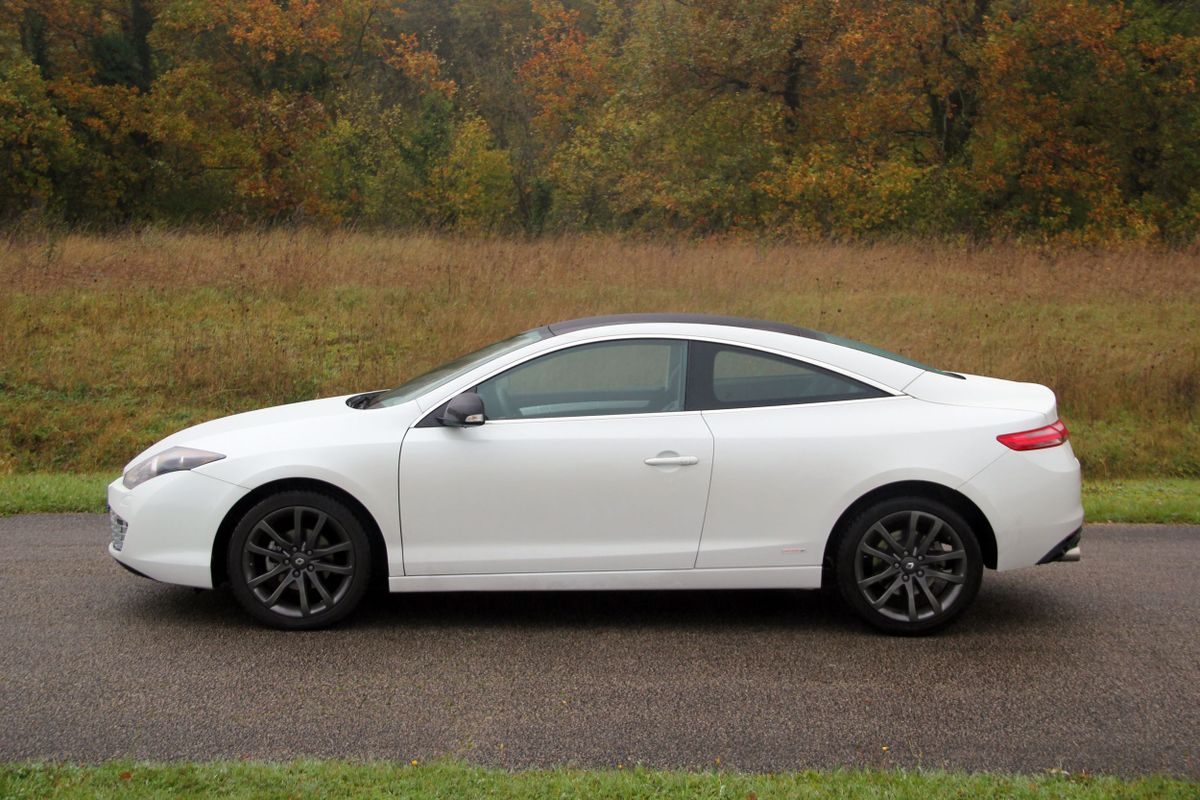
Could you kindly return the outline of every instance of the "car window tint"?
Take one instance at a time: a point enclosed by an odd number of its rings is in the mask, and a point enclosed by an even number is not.
[[[476,390],[483,399],[487,418],[495,420],[665,412],[683,410],[686,343],[677,340],[643,339],[589,344],[554,352],[513,368],[480,384]]]
[[[714,409],[797,404],[887,396],[885,392],[853,379],[797,360],[746,348],[708,343],[693,343],[688,401],[688,408]]]

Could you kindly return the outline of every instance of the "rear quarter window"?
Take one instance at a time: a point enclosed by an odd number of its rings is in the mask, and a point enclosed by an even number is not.
[[[704,342],[692,342],[690,350],[687,404],[690,409],[705,410],[803,404],[890,396],[880,389],[832,371],[793,359],[747,348]]]

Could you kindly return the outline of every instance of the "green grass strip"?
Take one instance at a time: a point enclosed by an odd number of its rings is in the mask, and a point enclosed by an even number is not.
[[[106,504],[106,486],[120,474],[115,471],[104,473],[68,474],[48,473],[10,474],[0,476],[0,516],[30,513],[104,512]]]
[[[1200,524],[1200,479],[1172,478],[1151,478],[1147,479],[1127,479],[1097,482],[1085,481],[1084,488],[1085,515],[1088,522]],[[118,474],[117,473],[65,474],[41,473],[0,475],[0,516],[25,513],[102,512],[105,507],[105,488]]]
[[[1157,523],[1181,523],[1200,524],[1200,480],[1179,478],[1156,478],[1152,479],[1130,479],[1099,482],[1085,482],[1084,490],[1085,515],[1088,522]]]
[[[861,770],[749,774],[720,770],[693,772],[637,769],[503,771],[450,762],[415,765],[373,762],[360,764],[332,761],[304,761],[282,764],[242,762],[164,764],[110,763],[98,766],[32,764],[0,766],[0,796],[7,798],[111,798],[205,797],[270,799],[275,798],[507,798],[513,800],[563,798],[654,798],[658,800],[709,798],[878,798],[924,800],[931,797],[984,799],[991,798],[1153,798],[1167,800],[1196,798],[1200,783],[1161,777],[1131,779],[1058,773],[1029,776],[896,770]]]

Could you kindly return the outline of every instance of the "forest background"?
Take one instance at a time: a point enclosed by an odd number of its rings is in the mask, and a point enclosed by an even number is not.
[[[608,231],[763,234],[801,238],[882,235],[1031,238],[1089,244],[1127,241],[1193,243],[1200,229],[1200,3],[1184,0],[335,0],[7,0],[0,9],[0,220],[108,227],[140,222],[237,224],[293,222],[497,232]]]

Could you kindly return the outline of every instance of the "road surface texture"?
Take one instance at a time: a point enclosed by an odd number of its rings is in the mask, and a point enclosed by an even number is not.
[[[916,767],[1034,772],[1050,769],[1131,775],[1154,772],[1200,777],[1200,527],[1100,526],[1085,530],[1082,561],[985,576],[982,592],[966,617],[942,635],[914,639],[890,638],[865,629],[829,593],[781,591],[402,595],[377,597],[351,624],[332,631],[288,634],[258,627],[243,614],[227,591],[201,592],[156,583],[124,573],[106,554],[107,520],[98,514],[0,518],[0,637],[0,760],[184,759],[333,757],[420,760],[446,756],[508,767],[562,765],[601,766],[724,767],[757,771],[845,766]]]

